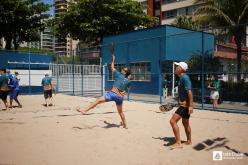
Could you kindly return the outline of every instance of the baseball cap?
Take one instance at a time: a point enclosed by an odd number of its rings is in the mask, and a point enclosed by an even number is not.
[[[187,63],[183,62],[177,62],[179,63],[175,62],[175,65],[180,66],[185,72],[188,68],[188,67]]]

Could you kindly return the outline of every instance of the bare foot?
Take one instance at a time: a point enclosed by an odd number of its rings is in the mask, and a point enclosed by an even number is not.
[[[170,146],[170,148],[171,150],[176,149],[180,149],[178,148],[182,149],[183,148],[182,144],[176,143]]]
[[[187,141],[182,144],[186,145],[191,145],[193,143],[191,141]]]
[[[123,125],[123,122],[120,122],[120,125],[124,127],[123,128],[127,129],[129,128],[125,125]]]
[[[127,125],[123,125],[123,128],[128,129],[128,126]]]
[[[75,109],[83,115],[87,114],[85,113],[87,112],[79,109]]]

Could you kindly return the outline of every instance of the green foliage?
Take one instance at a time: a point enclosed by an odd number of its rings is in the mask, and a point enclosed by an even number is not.
[[[40,37],[39,30],[43,30],[45,25],[45,23],[44,19],[46,19],[50,16],[47,14],[43,13],[49,10],[50,5],[46,4],[45,4],[39,0],[2,0],[0,4],[0,38],[4,37],[7,43],[6,44],[6,49],[11,49],[12,45],[12,41],[15,47],[16,51],[18,47],[20,42],[25,41],[29,42],[30,41],[39,41]]]
[[[70,5],[67,13],[62,14],[60,18],[56,19],[56,35],[61,39],[65,38],[68,34],[75,39],[79,39],[91,45],[98,44],[102,41],[103,36],[109,35],[119,34],[117,33],[131,31],[138,27],[150,27],[155,26],[158,22],[157,18],[147,16],[143,11],[142,5],[138,2],[130,0],[78,0],[77,3],[71,4]]]
[[[213,57],[215,56],[211,53],[207,52],[206,51],[203,55],[204,58],[202,59],[202,55],[200,53],[196,53],[191,56],[191,57],[187,62],[189,66],[189,68],[188,72],[191,73],[201,73],[202,64],[202,60],[203,60],[204,64],[204,71],[205,73],[218,72],[220,71],[221,62],[220,62],[219,58]]]
[[[198,22],[192,19],[194,18],[186,16],[182,15],[184,16],[177,16],[173,23],[171,24],[173,25],[181,28],[185,28],[194,30],[198,30],[200,29],[200,25],[199,22]]]
[[[235,36],[235,40],[237,47],[237,77],[239,81],[241,77],[239,73],[240,73],[242,67],[241,66],[242,53],[241,44],[244,40],[246,35],[245,34],[245,29],[247,25],[248,21],[248,0],[196,0],[196,3],[203,3],[201,7],[198,8],[194,14],[195,18],[199,21],[204,23],[208,23],[211,27],[225,27],[216,31],[219,33],[223,33],[229,34]]]

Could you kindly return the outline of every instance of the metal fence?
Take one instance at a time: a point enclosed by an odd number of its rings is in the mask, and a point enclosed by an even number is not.
[[[125,99],[139,101],[159,103],[170,102],[176,102],[179,77],[175,75],[174,62],[183,61],[187,62],[189,66],[188,73],[192,82],[195,107],[201,109],[206,109],[229,112],[244,113],[248,114],[248,49],[243,43],[242,48],[241,69],[237,70],[238,65],[237,56],[237,48],[234,43],[232,46],[229,42],[220,40],[217,35],[213,31],[203,32],[194,31],[185,29],[183,30],[171,27],[163,27],[150,30],[143,30],[118,36],[108,37],[103,40],[103,44],[88,48],[82,48],[78,51],[72,52],[73,55],[67,64],[62,64],[63,60],[58,60],[63,54],[56,54],[55,64],[47,64],[47,70],[51,73],[57,92],[75,95],[97,97],[102,95],[105,91],[110,90],[113,84],[113,77],[109,68],[111,61],[111,54],[109,50],[109,43],[114,42],[116,59],[115,64],[116,69],[120,70],[125,65],[131,68],[132,72],[131,81],[132,79],[132,87],[129,91]],[[36,64],[31,64],[30,71],[23,72],[20,76],[24,76],[22,83],[24,93],[36,93],[38,85],[41,93],[40,80],[44,75],[44,71],[36,71],[32,69]],[[209,88],[210,76],[217,75],[221,84],[219,91],[221,104],[219,104],[217,109],[213,109]],[[98,60],[94,60],[85,62],[85,55],[89,59],[94,57],[98,53]],[[95,62],[99,62],[94,65],[91,64]]]
[[[54,84],[57,92],[70,94],[74,95],[89,96],[99,96],[103,94],[104,85],[103,85],[105,81],[103,75],[102,77],[102,73],[103,67],[99,65],[83,65],[63,64],[53,64],[49,66],[49,70],[51,70]]]

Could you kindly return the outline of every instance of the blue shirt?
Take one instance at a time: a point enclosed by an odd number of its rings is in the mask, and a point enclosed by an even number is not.
[[[41,84],[44,86],[52,84],[51,83],[51,79],[52,81],[51,77],[44,77],[42,80]]]
[[[115,79],[113,86],[117,88],[122,91],[127,91],[127,88],[131,86],[130,85],[131,81],[127,78],[125,78],[125,76],[123,74],[116,70],[114,70],[114,81]]]
[[[19,90],[19,80],[15,77],[13,76],[10,80],[9,86],[14,90]]]
[[[12,79],[14,77],[11,73],[7,73],[6,76],[10,79]]]
[[[188,75],[184,74],[184,75],[180,77],[179,83],[178,86],[178,90],[179,100],[182,101],[186,101],[188,97],[188,91],[191,90],[192,90],[192,86],[191,81]]]

